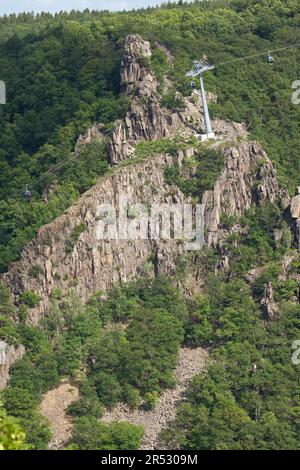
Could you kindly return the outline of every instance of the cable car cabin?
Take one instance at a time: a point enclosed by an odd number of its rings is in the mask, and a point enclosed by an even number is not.
[[[268,63],[271,64],[274,62],[274,59],[270,52],[268,54]]]
[[[190,83],[190,86],[193,90],[196,86],[195,82],[193,79]]]
[[[28,190],[27,185],[26,188],[23,194],[24,199],[28,200],[31,199],[31,192],[32,191]]]

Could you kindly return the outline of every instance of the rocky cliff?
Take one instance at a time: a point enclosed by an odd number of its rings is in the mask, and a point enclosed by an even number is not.
[[[130,205],[141,202],[147,206],[157,203],[174,203],[183,204],[186,200],[178,188],[172,188],[165,182],[165,169],[175,164],[182,165],[183,159],[191,159],[196,149],[191,148],[179,151],[176,157],[168,155],[156,155],[143,162],[115,169],[81,197],[78,203],[65,212],[62,216],[40,229],[36,238],[23,251],[20,261],[12,265],[8,273],[2,275],[2,281],[10,287],[16,302],[21,293],[28,290],[36,292],[41,299],[37,307],[30,309],[28,321],[34,324],[47,313],[53,289],[59,289],[63,297],[73,291],[85,302],[94,293],[99,291],[104,292],[121,282],[127,282],[143,271],[143,266],[150,258],[154,261],[151,270],[169,274],[174,271],[177,257],[184,251],[184,245],[175,240],[98,240],[97,231],[99,224],[99,206],[108,203],[118,207],[119,196],[126,196]],[[265,153],[256,142],[243,142],[234,147],[224,148],[225,159],[224,168],[213,189],[204,193],[206,243],[210,246],[221,246],[229,232],[221,228],[221,214],[226,214],[239,216],[254,203],[260,203],[266,200],[274,201],[281,196],[286,202],[286,194],[280,190],[276,177],[276,173]],[[36,278],[29,275],[36,266],[40,269]],[[78,230],[80,226],[80,232],[75,240],[74,235]]]
[[[298,194],[293,197],[291,201],[291,207],[290,209],[292,221],[292,225],[295,235],[296,240],[298,245],[298,249],[300,250],[300,187],[298,187],[297,190]]]
[[[93,187],[83,195],[77,203],[55,220],[38,231],[37,237],[24,248],[20,260],[12,265],[7,273],[1,276],[1,280],[10,288],[15,304],[18,305],[20,295],[26,291],[34,291],[40,298],[38,305],[29,309],[27,321],[35,325],[49,310],[52,296],[59,294],[62,299],[73,291],[84,303],[96,292],[104,293],[120,282],[128,282],[147,268],[153,275],[159,273],[172,274],[176,268],[177,259],[184,253],[184,243],[174,240],[154,240],[150,239],[130,240],[117,239],[109,240],[99,239],[98,233],[101,217],[99,210],[102,204],[112,204],[117,208],[120,196],[126,196],[129,204],[142,203],[148,206],[155,203],[179,203],[188,202],[178,188],[170,187],[165,181],[165,169],[175,164],[181,166],[188,158],[192,161],[198,146],[186,146],[175,155],[163,154],[155,155],[137,163],[133,160],[114,168]],[[239,216],[253,204],[281,199],[283,208],[289,205],[288,194],[279,187],[274,167],[258,143],[247,141],[247,134],[242,125],[215,120],[214,125],[220,140],[211,144],[224,152],[224,167],[212,190],[205,192],[202,199],[205,209],[205,233],[207,245],[221,247],[229,231],[222,228],[221,219],[222,214]],[[131,99],[131,105],[124,122],[117,122],[109,146],[111,163],[116,164],[135,155],[135,145],[142,140],[153,140],[180,134],[183,139],[196,132],[203,121],[199,98],[196,105],[192,100],[185,99],[184,110],[167,110],[160,105],[157,93],[157,81],[147,62],[151,55],[150,44],[136,35],[130,35],[125,42],[125,50],[121,68],[121,78],[123,90]],[[76,151],[80,152],[80,147],[95,138],[102,138],[100,123],[95,125],[77,141]],[[201,283],[201,266],[195,264],[194,284]],[[229,262],[224,252],[223,266]],[[34,270],[38,273],[34,278],[31,274]],[[196,115],[198,122],[191,125]],[[238,224],[232,230],[239,231]]]
[[[9,378],[9,374],[10,368],[15,361],[23,356],[25,349],[23,345],[17,346],[7,344],[0,340],[0,354],[1,358],[0,363],[0,390],[4,388]]]
[[[144,40],[138,35],[128,35],[125,41],[123,59],[121,65],[121,86],[123,91],[130,99],[130,106],[123,122],[118,120],[109,145],[109,152],[111,164],[115,164],[133,155],[136,143],[141,140],[154,140],[176,135],[180,131],[186,134],[191,132],[192,122],[197,123],[198,128],[203,127],[203,119],[200,109],[200,99],[197,95],[195,102],[183,98],[184,107],[179,110],[172,110],[161,106],[158,91],[158,82],[150,67],[151,51],[149,42]],[[168,81],[165,81],[165,86],[168,87]],[[213,95],[208,97],[213,100]]]

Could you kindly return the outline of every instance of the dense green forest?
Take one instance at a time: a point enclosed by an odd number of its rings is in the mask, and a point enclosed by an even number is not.
[[[239,222],[245,230],[243,235],[226,240],[226,248],[231,259],[231,275],[214,276],[214,266],[219,256],[217,250],[203,250],[203,263],[206,267],[207,284],[201,296],[186,299],[176,286],[188,274],[189,264],[181,259],[173,278],[150,279],[146,275],[131,284],[114,289],[104,301],[99,292],[85,306],[74,296],[62,300],[59,290],[52,291],[50,313],[36,328],[25,323],[27,311],[40,300],[30,290],[21,297],[15,323],[11,318],[14,310],[7,288],[0,286],[0,318],[1,338],[12,344],[26,346],[26,355],[14,364],[9,385],[0,396],[0,445],[5,449],[45,449],[51,437],[49,424],[38,409],[42,395],[67,376],[79,386],[80,396],[67,410],[74,420],[74,432],[67,449],[137,449],[141,441],[143,429],[126,423],[104,424],[98,421],[105,407],[112,407],[121,400],[133,408],[153,409],[162,390],[174,386],[173,374],[179,346],[210,348],[211,359],[205,373],[194,378],[174,424],[160,434],[163,443],[184,449],[299,449],[300,435],[299,406],[299,369],[291,363],[291,342],[298,338],[300,307],[294,300],[298,285],[292,280],[280,281],[281,259],[290,249],[290,231],[276,203],[249,210]],[[292,82],[299,78],[300,48],[296,47],[274,53],[274,62],[271,66],[264,55],[247,60],[221,65],[233,59],[300,43],[300,6],[297,0],[216,0],[174,4],[128,12],[77,12],[33,15],[27,14],[6,16],[0,19],[0,78],[7,84],[7,104],[0,107],[0,272],[4,272],[40,227],[60,214],[109,170],[106,138],[101,144],[91,143],[75,158],[74,146],[78,137],[94,122],[101,122],[108,138],[116,120],[125,116],[129,101],[120,93],[119,70],[125,34],[138,33],[153,44],[158,41],[168,47],[174,56],[174,68],[161,64],[164,71],[184,96],[190,93],[186,72],[195,58],[206,54],[217,67],[206,79],[207,90],[217,93],[218,102],[210,104],[213,116],[246,123],[251,136],[260,142],[277,168],[280,181],[293,194],[299,180],[299,107],[292,104]],[[178,185],[185,194],[198,197],[214,180],[222,165],[222,156],[214,151],[200,151],[196,179],[188,182],[175,167],[166,172],[166,181]],[[260,302],[264,284],[272,280],[280,318],[266,327],[262,317]],[[245,273],[255,265],[261,268],[261,275],[252,282],[245,281]],[[137,152],[144,157],[163,144],[139,145]],[[280,228],[284,234],[279,246],[274,239],[274,228]],[[33,193],[30,202],[22,198],[26,184]],[[294,272],[300,273],[299,255],[293,263]],[[154,58],[152,66],[157,74],[161,71]],[[168,105],[172,105],[171,95],[163,97]],[[222,220],[225,226],[233,225],[233,220]],[[255,374],[251,369],[253,362],[257,367]]]
[[[78,401],[69,406],[68,413],[74,418],[74,432],[67,449],[134,449],[139,447],[143,432],[140,427],[125,423],[103,424],[99,420],[105,408],[112,408],[121,400],[133,408],[140,406],[145,410],[153,409],[162,390],[175,386],[172,374],[180,345],[209,348],[210,360],[206,372],[194,378],[189,387],[186,401],[181,405],[175,424],[161,433],[161,441],[169,446],[190,449],[299,449],[299,368],[291,363],[291,345],[299,331],[300,306],[294,300],[298,284],[291,280],[279,281],[278,274],[282,268],[280,261],[282,247],[274,248],[271,234],[278,222],[276,206],[267,206],[247,214],[244,222],[251,230],[251,236],[257,240],[257,247],[263,262],[254,259],[255,264],[262,266],[261,275],[251,283],[246,282],[242,275],[251,265],[235,263],[235,271],[215,277],[212,259],[217,260],[218,252],[203,252],[203,261],[207,268],[207,284],[202,294],[186,300],[175,286],[176,282],[189,274],[189,263],[180,263],[172,279],[160,277],[152,280],[146,276],[133,283],[113,289],[106,300],[96,293],[84,307],[74,295],[68,302],[60,298],[59,292],[53,293],[50,313],[36,328],[26,324],[19,310],[20,322],[17,326],[8,319],[12,309],[7,290],[1,289],[1,320],[2,332],[9,341],[26,346],[26,355],[12,366],[10,386],[4,390],[2,398],[8,414],[19,421],[27,433],[27,444],[18,444],[40,449],[45,449],[51,435],[48,424],[38,408],[43,393],[59,384],[61,377],[67,377],[79,386],[80,394]],[[265,325],[259,303],[264,283],[272,280],[280,315],[277,320]],[[299,255],[294,262],[294,269],[299,272]],[[266,225],[261,227],[259,222],[263,217]],[[252,367],[255,362],[257,369],[253,372]]]
[[[78,135],[96,121],[103,123],[108,136],[116,118],[124,116],[128,104],[119,92],[119,67],[125,34],[136,32],[153,43],[158,40],[169,48],[175,57],[174,68],[166,70],[178,90],[185,94],[190,92],[185,74],[194,58],[205,53],[216,66],[215,72],[207,76],[207,89],[218,94],[218,103],[212,105],[212,115],[236,121],[245,121],[252,135],[260,141],[277,167],[281,179],[292,192],[299,181],[299,164],[297,150],[299,108],[291,103],[291,83],[298,78],[299,47],[278,52],[271,67],[264,56],[217,66],[229,60],[283,47],[300,42],[299,17],[299,5],[297,1],[254,1],[222,0],[179,5],[171,4],[156,8],[120,13],[76,11],[54,15],[42,14],[35,17],[29,14],[1,18],[0,41],[0,61],[1,79],[7,83],[7,104],[0,107],[0,193],[1,199],[0,270],[5,271],[9,262],[18,258],[21,248],[33,237],[37,229],[61,213],[107,169],[107,153],[104,145],[82,155],[75,161],[72,153]],[[33,194],[30,205],[23,201],[22,195],[27,183]],[[41,196],[51,188],[47,202]]]
[[[160,278],[152,281],[146,278],[128,286],[114,289],[106,301],[95,295],[84,308],[74,296],[67,304],[53,297],[51,312],[38,328],[29,326],[22,322],[16,327],[7,318],[7,313],[11,307],[5,288],[1,292],[1,304],[3,333],[9,341],[23,344],[26,348],[26,356],[16,362],[12,369],[12,376],[9,387],[5,389],[3,396],[5,407],[9,414],[19,419],[26,431],[29,443],[35,448],[45,448],[50,438],[49,426],[38,410],[42,393],[57,385],[61,377],[68,376],[80,383],[80,397],[77,403],[70,406],[69,413],[76,417],[73,448],[93,449],[95,433],[98,441],[95,448],[106,449],[110,435],[110,445],[119,448],[137,448],[143,433],[138,427],[126,425],[106,426],[98,421],[105,406],[111,408],[121,399],[134,408],[143,400],[143,407],[150,409],[154,406],[161,390],[174,384],[172,374],[176,361],[178,349],[184,338],[184,325],[188,318],[188,307],[179,292],[168,279]],[[99,425],[101,432],[96,432]]]

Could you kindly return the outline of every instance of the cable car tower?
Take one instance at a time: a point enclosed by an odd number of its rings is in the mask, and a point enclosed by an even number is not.
[[[215,139],[215,134],[212,129],[206,97],[203,78],[203,73],[210,70],[214,70],[214,66],[209,64],[208,63],[206,57],[198,61],[193,61],[193,68],[190,72],[186,73],[186,77],[192,77],[191,87],[195,88],[195,84],[194,79],[195,77],[199,76],[201,92],[202,102],[203,108],[206,133],[200,135],[201,141],[204,141],[208,139]]]

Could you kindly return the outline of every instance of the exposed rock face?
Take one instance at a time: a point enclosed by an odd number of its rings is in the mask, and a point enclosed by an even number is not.
[[[182,203],[185,197],[178,189],[170,195],[170,187],[164,182],[164,169],[173,162],[171,156],[162,155],[144,163],[115,170],[111,176],[107,176],[81,197],[80,201],[54,221],[40,229],[35,240],[31,241],[23,251],[19,262],[13,264],[8,273],[3,275],[1,281],[10,286],[16,302],[20,293],[27,290],[32,290],[39,294],[42,299],[37,307],[30,310],[28,321],[34,325],[49,309],[49,297],[54,287],[61,289],[62,293],[75,292],[84,303],[92,294],[98,291],[105,292],[119,282],[127,282],[140,272],[154,250],[157,254],[158,259],[164,258],[159,267],[163,272],[170,273],[174,270],[176,257],[184,248],[173,240],[118,240],[97,240],[97,231],[100,223],[98,211],[100,204],[110,203],[118,207],[119,196],[126,196],[130,204],[139,202],[148,204],[166,202]],[[85,228],[74,245],[70,253],[67,247],[74,231],[82,223]],[[43,272],[36,278],[30,277],[29,272],[32,266],[39,266]]]
[[[81,148],[87,145],[93,141],[100,141],[103,137],[103,125],[100,123],[96,123],[91,126],[91,127],[87,129],[85,133],[79,136],[76,143],[75,148],[75,153],[77,156],[80,152]]]
[[[291,203],[291,214],[292,218],[296,219],[300,218],[300,187],[298,187],[298,194],[292,198]]]
[[[263,313],[263,319],[267,322],[272,321],[277,319],[279,311],[278,307],[274,300],[272,283],[270,281],[269,283],[265,285],[264,292],[263,296],[261,300],[261,304]]]
[[[4,342],[0,340],[1,345],[0,348],[1,359],[0,364],[0,390],[5,387],[8,381],[9,377],[9,372],[10,368],[16,360],[21,358],[25,352],[25,348],[21,345],[17,347],[13,346],[14,345],[9,345]]]
[[[8,273],[2,275],[2,282],[9,286],[16,300],[23,291],[32,290],[39,294],[42,300],[36,308],[30,309],[29,322],[35,324],[49,310],[49,298],[54,287],[59,289],[66,295],[72,291],[85,303],[92,294],[98,291],[105,292],[118,283],[131,281],[135,275],[140,273],[152,253],[156,253],[156,263],[153,270],[167,274],[174,272],[177,258],[184,250],[184,245],[174,240],[153,240],[149,239],[135,240],[98,240],[97,231],[100,223],[98,209],[102,203],[111,203],[117,208],[120,195],[126,195],[129,204],[141,202],[147,205],[166,202],[181,204],[188,201],[178,188],[170,188],[166,183],[164,177],[165,169],[174,163],[173,158],[181,165],[182,159],[191,157],[195,150],[191,148],[184,151],[179,151],[176,158],[167,155],[159,155],[141,163],[117,169],[100,180],[98,184],[85,193],[77,203],[56,220],[40,229],[36,238],[24,249],[20,261],[13,264]],[[228,232],[220,227],[221,214],[240,215],[254,203],[266,200],[274,201],[280,193],[275,171],[259,144],[244,142],[233,148],[226,149],[224,168],[212,191],[205,192],[203,198],[205,209],[205,228],[208,246],[222,246],[223,241]],[[30,277],[29,272],[33,266],[40,266],[43,272],[36,278]],[[74,232],[81,224],[84,229],[68,250]]]
[[[288,197],[286,192],[281,190],[278,184],[275,169],[263,150],[257,142],[244,142],[239,144],[235,147],[226,149],[224,153],[225,157],[224,168],[212,191],[208,191],[204,194],[203,201],[205,208],[205,225],[207,233],[207,243],[214,246],[221,245],[224,238],[229,232],[220,229],[221,215],[240,216],[255,203],[260,204],[265,201],[275,202],[275,199]]]
[[[130,97],[130,106],[123,121],[116,121],[114,131],[111,136],[108,144],[110,163],[114,165],[134,155],[136,143],[144,140],[148,141],[171,137],[179,134],[183,137],[204,131],[201,95],[199,91],[194,90],[192,99],[181,97],[182,105],[178,110],[167,109],[161,105],[158,95],[158,81],[148,65],[151,57],[151,51],[149,42],[143,40],[138,34],[126,36],[124,46],[124,52],[120,70],[121,86],[123,93]],[[213,124],[216,135],[234,141],[238,137],[246,138],[247,133],[243,125],[235,123],[229,123],[216,119]],[[103,130],[101,124],[96,123],[79,137],[75,147],[75,154],[79,153],[81,147],[87,145],[93,139],[100,140],[103,136]],[[169,51],[163,46],[156,43],[166,54],[168,60],[171,64],[173,59]],[[216,96],[208,91],[207,96],[208,102],[216,101]],[[165,79],[165,91],[171,83]]]
[[[298,245],[298,249],[300,250],[300,187],[298,187],[297,190],[298,194],[292,198],[290,210],[292,219],[294,219],[293,222],[293,227],[296,240],[296,241]]]
[[[135,86],[139,86],[139,82],[143,82],[144,85],[149,81],[150,88],[148,86],[146,91],[152,88],[152,83],[156,81],[153,76],[149,71],[145,64],[150,60],[152,54],[151,53],[150,43],[144,40],[137,34],[127,35],[125,39],[123,57],[122,59],[120,72],[121,76],[121,84],[123,92],[131,95]]]
[[[128,35],[125,40],[123,60],[121,66],[121,84],[124,93],[131,97],[131,103],[124,122],[118,121],[109,145],[110,164],[115,164],[131,156],[134,152],[134,148],[137,142],[141,140],[154,140],[176,135],[180,130],[186,132],[196,116],[198,117],[198,126],[203,125],[203,120],[201,112],[199,98],[196,105],[191,100],[184,99],[184,105],[185,109],[176,111],[163,108],[160,104],[157,95],[158,81],[150,69],[148,62],[151,57],[150,45],[148,41],[143,41],[139,35]]]
[[[155,254],[152,273],[172,274],[176,267],[176,260],[184,253],[184,244],[174,240],[125,240],[117,238],[113,240],[99,240],[98,231],[101,220],[99,209],[101,204],[108,203],[118,206],[119,196],[127,196],[128,204],[141,203],[150,204],[167,202],[181,204],[188,201],[178,189],[167,185],[164,177],[165,169],[176,161],[180,166],[183,159],[194,157],[194,147],[178,152],[177,157],[159,155],[141,163],[114,169],[81,197],[79,201],[61,216],[39,230],[36,239],[32,240],[23,251],[20,260],[12,265],[7,273],[0,276],[0,282],[4,282],[11,290],[16,305],[21,293],[28,290],[36,292],[42,298],[38,306],[29,310],[28,322],[35,325],[49,310],[51,292],[55,288],[59,288],[63,297],[73,292],[85,303],[95,292],[100,291],[104,293],[120,282],[128,282],[143,271],[144,267]],[[252,205],[281,198],[285,206],[289,203],[287,194],[279,188],[274,167],[257,142],[236,142],[247,137],[247,133],[243,125],[216,120],[214,125],[217,135],[222,135],[222,140],[213,142],[211,147],[226,146],[224,168],[211,191],[206,191],[204,195],[206,243],[210,246],[223,246],[223,241],[229,232],[221,227],[221,214],[239,216]],[[126,37],[121,73],[123,92],[131,96],[131,106],[123,123],[118,122],[110,143],[110,157],[113,165],[133,154],[136,143],[142,140],[153,140],[179,133],[183,136],[191,134],[203,124],[200,100],[197,104],[185,99],[185,111],[174,111],[161,108],[157,96],[157,81],[146,64],[151,54],[149,43],[136,35]],[[102,125],[96,124],[78,139],[75,153],[92,140],[102,138]],[[200,284],[203,268],[198,265],[194,267],[197,273],[193,282]],[[29,275],[30,269],[37,266],[41,267],[41,272],[35,279]],[[228,258],[224,252],[223,260],[217,269],[228,269]],[[196,114],[200,122],[191,124]]]
[[[295,231],[296,239],[299,252],[300,250],[300,218],[298,218],[297,220],[296,218],[295,225]]]

